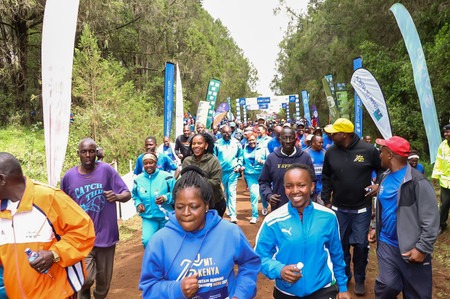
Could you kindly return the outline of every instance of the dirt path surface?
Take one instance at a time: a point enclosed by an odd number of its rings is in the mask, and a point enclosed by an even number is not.
[[[139,229],[132,232],[132,237],[119,243],[117,247],[115,261],[115,266],[111,289],[107,298],[118,299],[125,299],[141,298],[141,293],[138,289],[138,285],[140,273],[143,252],[143,248],[141,244],[141,232]],[[433,264],[433,298],[450,298],[450,276],[449,272],[450,250],[450,234],[447,230],[444,234],[440,235],[436,245]],[[263,218],[262,215],[258,224],[249,224],[251,216],[251,208],[249,200],[249,192],[246,191],[245,182],[241,179],[238,183],[238,188],[237,205],[239,225],[253,246],[255,238]],[[368,269],[367,268],[366,290],[367,292],[365,296],[357,296],[353,294],[354,281],[350,281],[349,288],[353,298],[374,298],[373,289],[374,282],[377,274],[377,267],[375,251],[375,245],[371,245]],[[258,280],[258,290],[256,298],[263,299],[272,298],[273,285],[273,281],[269,280],[260,274]],[[229,220],[225,215],[224,219]]]

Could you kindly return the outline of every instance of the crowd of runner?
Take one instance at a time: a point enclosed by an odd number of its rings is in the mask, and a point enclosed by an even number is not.
[[[116,203],[132,199],[142,220],[142,242],[145,249],[139,286],[144,298],[254,298],[257,290],[257,276],[260,272],[275,281],[273,295],[275,299],[296,298],[351,298],[346,286],[354,279],[354,294],[364,297],[367,287],[374,288],[376,298],[394,298],[401,292],[404,298],[431,298],[432,280],[431,254],[438,235],[446,229],[449,209],[450,155],[450,125],[444,127],[444,140],[440,146],[432,177],[441,186],[441,207],[439,211],[433,186],[424,175],[424,168],[419,162],[419,153],[411,148],[407,140],[399,136],[373,141],[369,135],[359,139],[350,120],[341,118],[323,128],[309,126],[305,119],[295,123],[260,118],[247,124],[225,121],[208,131],[203,123],[184,125],[182,134],[172,143],[167,135],[159,147],[155,137],[149,135],[144,141],[144,152],[136,159],[133,188],[129,190],[119,175],[109,164],[102,162],[104,151],[90,138],[81,139],[78,148],[80,164],[67,171],[61,182],[61,190],[39,185],[23,176],[19,161],[8,153],[0,153],[0,193],[2,197],[0,259],[3,266],[6,294],[10,298],[90,298],[93,294],[95,298],[106,298],[111,284],[116,244],[119,240]],[[236,188],[238,180],[244,180],[248,189],[252,212],[249,223],[261,225],[253,249],[239,226],[239,222],[245,220],[237,214]],[[377,241],[378,275],[374,286],[367,286],[365,281],[369,242]],[[18,251],[17,241],[21,244],[19,251],[26,247],[36,251],[34,260]],[[45,232],[26,229],[27,221],[32,221]],[[66,207],[71,209],[73,217],[64,217]]]

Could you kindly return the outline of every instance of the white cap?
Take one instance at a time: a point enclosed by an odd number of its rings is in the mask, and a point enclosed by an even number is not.
[[[302,262],[298,262],[296,265],[296,266],[299,270],[303,270],[302,269],[304,266]]]

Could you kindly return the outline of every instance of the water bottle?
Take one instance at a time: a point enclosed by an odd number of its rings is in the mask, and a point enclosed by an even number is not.
[[[29,262],[33,262],[34,260],[40,256],[38,252],[34,251],[29,248],[26,248],[25,251],[26,256],[27,254],[28,260]],[[48,268],[44,273],[46,274],[48,272]]]
[[[302,270],[304,266],[302,262],[298,262],[295,266],[299,271],[300,269],[300,275],[302,272]],[[288,288],[292,287],[293,284],[288,282],[284,280],[282,282],[285,287]]]

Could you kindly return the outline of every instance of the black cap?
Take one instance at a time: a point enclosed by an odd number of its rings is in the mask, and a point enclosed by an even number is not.
[[[444,126],[443,129],[444,130],[450,130],[450,124],[448,124]]]

